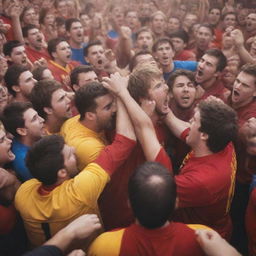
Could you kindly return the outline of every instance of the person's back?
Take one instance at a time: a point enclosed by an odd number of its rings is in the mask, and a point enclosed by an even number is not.
[[[190,227],[182,223],[177,223],[167,220],[171,217],[174,210],[176,198],[176,186],[170,172],[159,163],[151,162],[146,162],[135,170],[129,181],[128,188],[129,198],[130,204],[136,219],[135,223],[126,228],[103,233],[94,241],[89,250],[89,255],[100,255],[112,256],[123,255],[159,256],[176,255],[182,256],[189,255],[204,255],[196,239],[195,233],[192,228],[198,228],[196,225]],[[204,225],[199,228],[207,228]]]

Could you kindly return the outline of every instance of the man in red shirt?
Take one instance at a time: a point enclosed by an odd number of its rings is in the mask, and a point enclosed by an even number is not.
[[[222,99],[225,88],[222,81],[220,77],[221,73],[225,67],[227,62],[226,58],[222,52],[218,49],[208,49],[204,54],[199,61],[197,68],[195,77],[197,84],[198,84],[202,87],[203,91],[204,92],[200,95],[200,99],[205,99],[209,96],[211,95]]]
[[[68,91],[72,91],[70,84],[70,78],[69,76],[71,72],[75,67],[79,65],[79,63],[74,61],[71,61],[71,56],[72,54],[70,46],[67,41],[63,38],[57,38],[50,40],[48,43],[48,52],[52,59],[48,62],[48,67],[51,71],[55,79],[55,80],[59,81],[62,85],[64,90]]]
[[[199,103],[198,107],[196,108],[194,116],[189,124],[175,117],[171,111],[167,114],[166,123],[176,136],[182,138],[192,149],[185,159],[178,175],[176,175],[177,192],[179,200],[175,220],[181,221],[185,223],[198,223],[207,225],[219,232],[224,238],[229,238],[231,234],[231,221],[229,215],[230,207],[234,191],[236,167],[236,158],[234,148],[232,142],[236,137],[237,128],[236,115],[234,111],[220,100],[214,97],[212,97]]]
[[[43,58],[47,61],[51,60],[50,59],[50,57],[46,49],[44,48],[43,43],[43,38],[42,34],[39,30],[35,25],[29,24],[31,25],[24,26],[22,30],[24,39],[26,44],[25,48],[28,59],[33,63],[38,60],[42,58]]]

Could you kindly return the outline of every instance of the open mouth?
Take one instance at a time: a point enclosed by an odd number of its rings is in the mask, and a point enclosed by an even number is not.
[[[23,59],[22,60],[22,64],[27,64],[27,59],[25,58]]]
[[[103,60],[101,59],[100,59],[96,62],[100,65],[104,64],[103,63]]]
[[[233,90],[233,96],[238,97],[240,95],[239,92],[238,92],[235,90]]]
[[[15,159],[15,155],[14,154],[11,150],[10,148],[8,151],[8,155],[11,160],[14,160]]]
[[[197,76],[201,77],[203,74],[204,73],[200,70],[197,71]]]

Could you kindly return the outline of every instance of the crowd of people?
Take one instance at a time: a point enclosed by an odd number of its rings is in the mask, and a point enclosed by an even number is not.
[[[256,31],[256,1],[236,0],[135,0],[0,0],[0,254],[5,256],[28,255],[99,255],[183,256],[190,255],[227,256],[256,255]]]

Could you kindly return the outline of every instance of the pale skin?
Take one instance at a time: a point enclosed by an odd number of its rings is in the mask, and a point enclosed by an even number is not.
[[[106,88],[112,92],[118,97],[119,97],[124,104],[132,121],[135,131],[137,137],[141,144],[144,151],[145,156],[148,161],[154,161],[161,148],[161,146],[156,136],[155,130],[153,126],[152,122],[148,115],[147,115],[133,98],[132,98],[127,89],[127,78],[121,77],[120,73],[116,73],[107,78],[103,78],[103,84]],[[147,113],[152,113],[155,107],[155,102],[145,99],[142,100],[142,105],[147,108]],[[147,139],[150,138],[150,140]]]
[[[93,214],[87,214],[79,217],[57,233],[57,234],[45,243],[45,245],[52,245],[56,246],[62,251],[66,254],[72,250],[73,244],[75,242],[82,241],[88,237],[95,231],[101,228],[100,220],[99,219],[97,215]],[[85,255],[83,251],[81,250],[76,250],[69,254],[73,256],[76,255]]]
[[[196,230],[197,241],[198,241],[201,247],[208,256],[241,256],[232,246],[215,231],[214,230],[198,229],[200,230]]]

